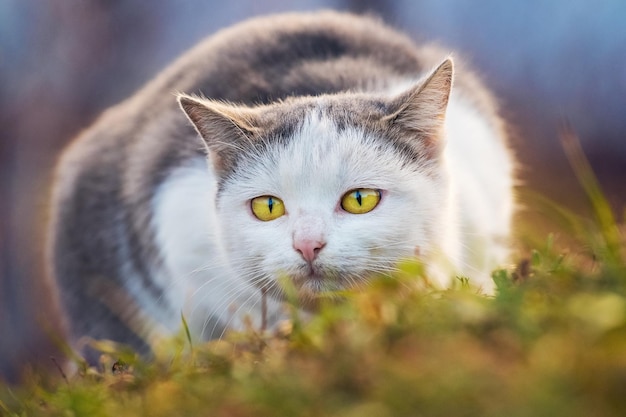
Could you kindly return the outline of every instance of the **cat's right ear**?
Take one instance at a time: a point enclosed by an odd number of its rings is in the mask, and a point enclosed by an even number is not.
[[[203,139],[214,167],[219,172],[227,172],[234,164],[241,151],[250,146],[260,131],[260,120],[258,112],[251,108],[237,106],[218,101],[200,98],[182,94],[177,97],[181,108]]]
[[[444,126],[446,111],[452,86],[454,71],[454,65],[451,58],[447,58],[428,76],[419,83],[397,97],[390,104],[391,113],[383,119],[393,128],[399,128],[410,145],[414,146],[432,156],[438,155],[443,148],[441,139]]]

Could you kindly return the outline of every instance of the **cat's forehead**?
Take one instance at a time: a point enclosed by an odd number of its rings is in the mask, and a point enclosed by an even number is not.
[[[310,125],[316,122],[331,122],[337,129],[341,130],[347,127],[358,127],[376,129],[379,120],[387,114],[389,104],[387,99],[383,96],[375,96],[371,94],[349,93],[341,93],[314,97],[298,97],[285,100],[274,108],[274,113],[270,117],[281,119],[281,122],[294,126],[301,126]]]
[[[403,164],[410,162],[423,163],[424,154],[418,145],[419,141],[412,139],[407,132],[392,127],[388,117],[390,104],[389,98],[384,95],[377,96],[372,94],[345,93],[316,97],[295,98],[293,103],[288,100],[274,109],[276,113],[270,116],[274,120],[280,120],[274,131],[264,138],[264,142],[274,145],[280,155],[292,153],[291,157],[298,159],[307,159],[310,163],[317,162],[316,166],[324,166],[328,157],[341,157],[346,161],[351,161],[358,164],[370,158],[390,158]]]
[[[331,102],[309,107],[304,111],[294,111],[293,115],[299,113],[300,120],[285,120],[289,128],[282,129],[280,134],[266,141],[266,145],[240,162],[235,176],[238,188],[249,197],[264,193],[296,196],[303,198],[317,199],[327,197],[334,200],[337,194],[358,187],[390,188],[396,186],[415,169],[406,169],[407,160],[411,160],[410,156],[404,156],[394,143],[381,132],[373,127],[375,123],[359,122],[359,115],[349,116],[345,106],[337,107]]]

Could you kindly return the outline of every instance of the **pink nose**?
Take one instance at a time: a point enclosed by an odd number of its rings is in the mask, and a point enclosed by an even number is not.
[[[325,245],[325,242],[321,242],[317,240],[307,239],[303,239],[299,240],[294,240],[293,246],[296,251],[298,251],[305,260],[310,263],[316,258],[318,254]]]

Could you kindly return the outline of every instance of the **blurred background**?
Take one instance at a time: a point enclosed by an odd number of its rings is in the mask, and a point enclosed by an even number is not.
[[[626,2],[620,0],[542,0],[485,0],[478,2],[459,0],[359,0],[259,1],[162,0],[153,2],[138,0],[0,0],[0,380],[17,378],[26,362],[50,364],[49,356],[55,354],[49,334],[58,334],[59,319],[54,306],[54,291],[46,282],[42,266],[42,251],[51,171],[61,150],[81,129],[87,128],[104,109],[126,98],[182,52],[207,35],[248,17],[277,12],[329,8],[377,14],[418,41],[435,41],[457,51],[476,68],[496,94],[515,132],[513,146],[522,162],[520,175],[525,186],[575,209],[585,211],[582,194],[567,163],[558,139],[559,126],[566,120],[574,127],[611,203],[619,213],[624,213],[626,188]],[[532,219],[534,204],[526,202],[524,210]]]

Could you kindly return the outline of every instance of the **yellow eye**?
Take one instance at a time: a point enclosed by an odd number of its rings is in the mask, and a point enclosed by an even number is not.
[[[369,212],[377,206],[381,198],[381,194],[379,190],[362,188],[350,191],[343,196],[341,202],[341,207],[346,211],[353,214],[361,214]]]
[[[283,202],[279,198],[271,196],[262,196],[251,199],[251,208],[253,213],[259,220],[266,221],[270,221],[281,217],[285,212],[285,208]]]

